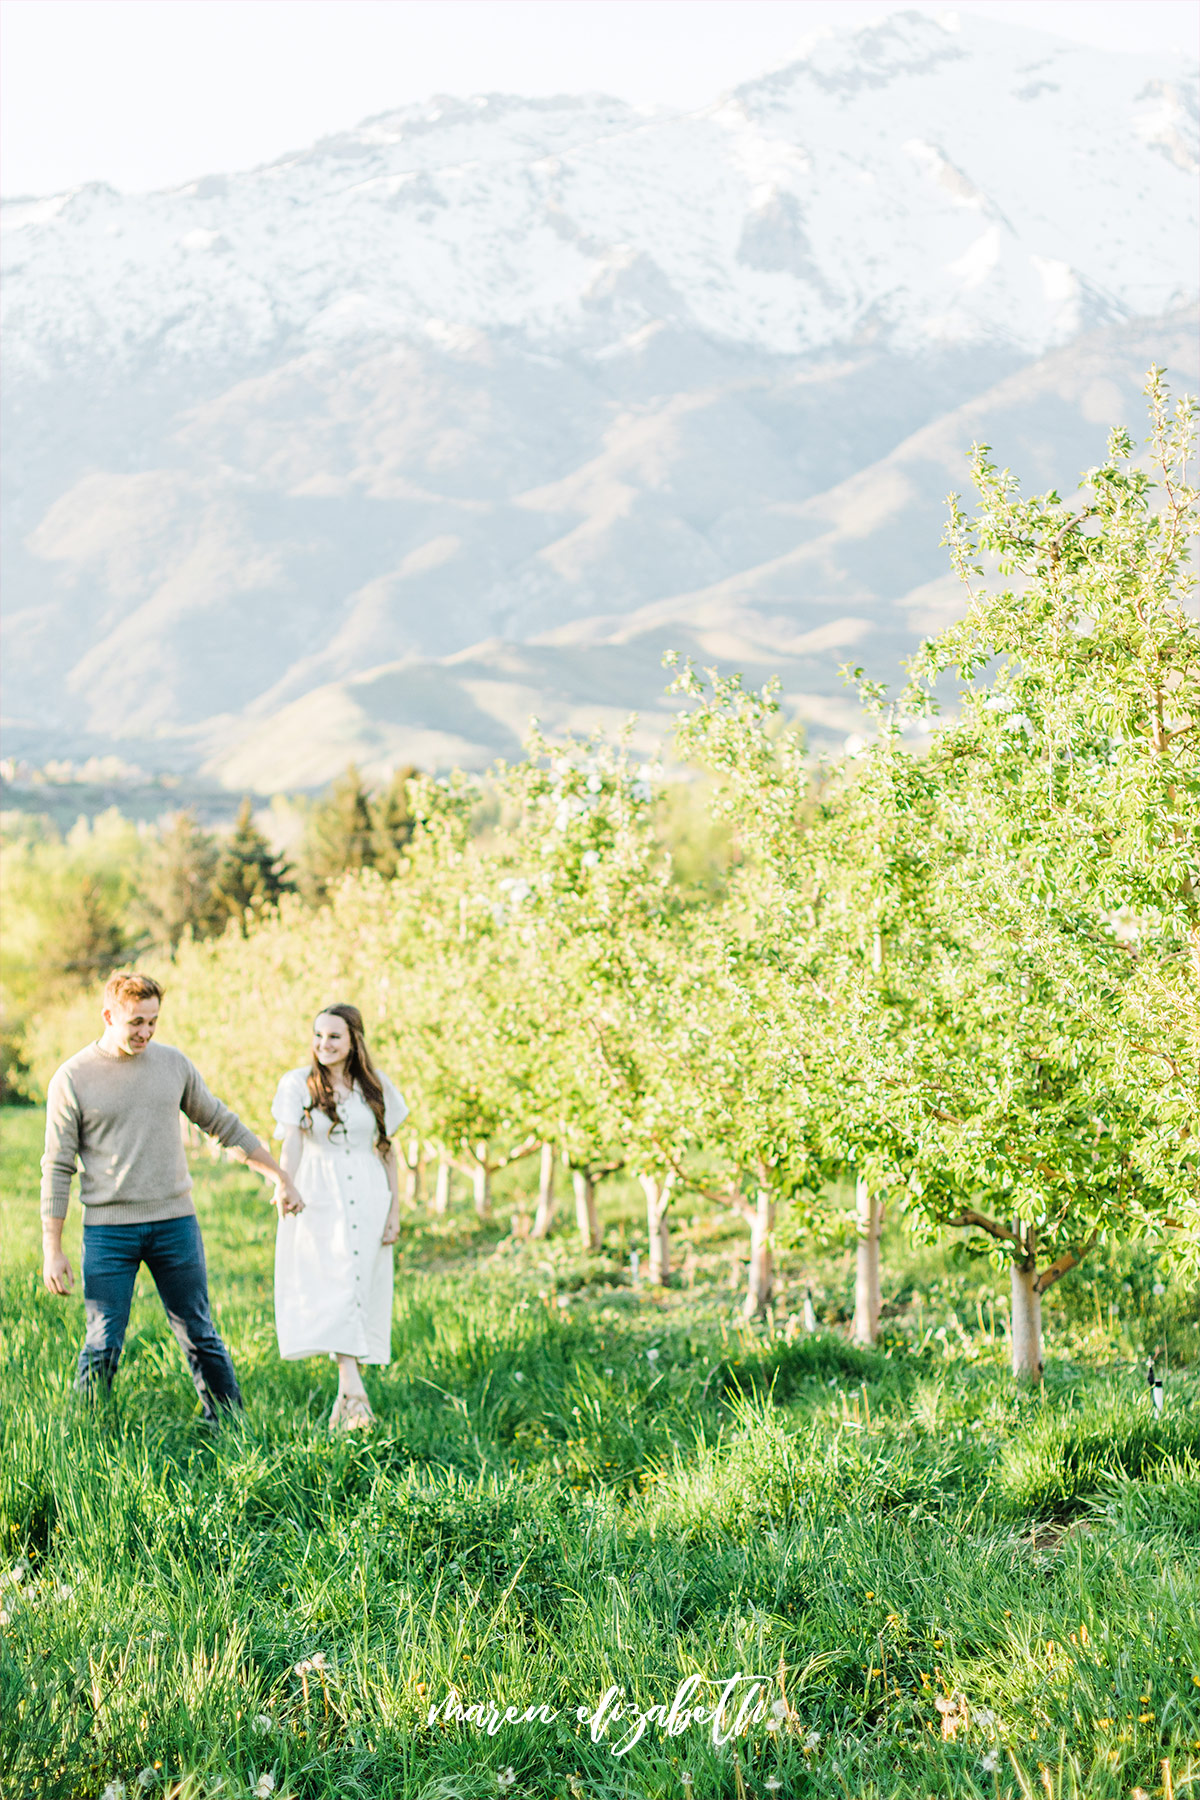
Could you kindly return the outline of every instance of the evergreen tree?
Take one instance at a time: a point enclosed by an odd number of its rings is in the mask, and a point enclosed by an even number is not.
[[[221,850],[214,881],[214,906],[222,926],[230,919],[237,919],[245,936],[247,911],[260,912],[277,904],[281,893],[292,890],[287,863],[273,851],[268,841],[254,823],[251,799],[247,796],[242,801],[232,834]]]
[[[375,866],[375,830],[369,794],[355,765],[351,762],[343,776],[314,808],[309,817],[300,859],[301,886],[306,898],[313,903],[322,902],[343,874]]]
[[[188,929],[196,937],[210,936],[219,929],[223,918],[216,901],[215,882],[220,852],[215,838],[200,827],[192,810],[183,810],[163,830],[148,865],[135,915],[155,945],[173,954]]]
[[[410,809],[407,782],[417,774],[416,766],[409,764],[395,769],[389,787],[372,800],[372,864],[388,880],[395,877],[403,854],[413,834],[414,822]]]

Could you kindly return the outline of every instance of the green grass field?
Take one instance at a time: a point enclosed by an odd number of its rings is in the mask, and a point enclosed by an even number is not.
[[[674,1238],[687,1275],[658,1293],[629,1286],[626,1253],[640,1241],[632,1188],[605,1193],[606,1255],[583,1259],[567,1226],[543,1246],[510,1236],[518,1170],[482,1228],[461,1198],[447,1219],[407,1215],[398,1265],[394,1363],[368,1376],[381,1425],[368,1439],[331,1440],[332,1363],[279,1363],[271,1313],[272,1215],[259,1182],[228,1162],[195,1162],[214,1304],[248,1399],[244,1422],[209,1435],[148,1277],[142,1278],[113,1405],[89,1411],[71,1392],[83,1307],[42,1291],[35,1206],[40,1114],[16,1110],[3,1116],[4,1412],[0,1502],[4,1587],[0,1648],[0,1792],[17,1800],[134,1796],[493,1797],[913,1796],[1181,1795],[1200,1782],[1200,1421],[1195,1302],[1146,1250],[1101,1259],[1055,1290],[1044,1392],[1017,1395],[1007,1374],[1002,1283],[989,1267],[887,1239],[887,1326],[878,1352],[858,1351],[843,1336],[851,1268],[845,1245],[782,1250],[784,1290],[772,1319],[753,1330],[735,1324],[742,1235],[713,1210],[683,1202]],[[1141,1356],[1165,1343],[1170,1362],[1163,1416],[1150,1409]],[[712,1707],[740,1674],[719,1721],[664,1722],[679,1685],[696,1675],[682,1708]],[[588,1723],[610,1687],[626,1712],[595,1732]],[[812,1287],[821,1330],[797,1327],[804,1286]],[[75,1206],[66,1243],[78,1269]]]

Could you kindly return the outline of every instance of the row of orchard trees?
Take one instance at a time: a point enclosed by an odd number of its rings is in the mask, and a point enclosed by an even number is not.
[[[923,648],[898,701],[864,684],[876,731],[853,757],[821,766],[780,723],[773,696],[680,670],[679,753],[711,771],[715,809],[733,824],[742,856],[726,894],[702,899],[678,884],[655,828],[654,770],[633,767],[619,744],[531,741],[527,759],[489,778],[495,825],[477,830],[480,789],[466,777],[409,783],[413,834],[395,879],[349,878],[316,915],[289,902],[249,934],[181,948],[171,980],[172,1030],[248,1116],[265,1119],[281,1064],[303,1055],[305,1022],[324,1000],[352,996],[364,1007],[383,1060],[405,1087],[444,1202],[449,1167],[467,1170],[482,1215],[498,1168],[542,1151],[538,1232],[550,1227],[554,1157],[570,1174],[584,1240],[597,1245],[596,1182],[621,1168],[645,1189],[651,1280],[669,1272],[671,1198],[699,1191],[744,1217],[752,1238],[746,1312],[769,1304],[777,1208],[816,1217],[832,1180],[853,1180],[859,1201],[855,1335],[871,1342],[879,1323],[879,1226],[885,1201],[927,1233],[952,1226],[1011,1267],[1014,1371],[1038,1377],[1041,1295],[1106,1236],[1166,1230],[1194,1248],[1200,1238],[1200,628],[1186,605],[1197,499],[1185,480],[1192,406],[1171,410],[1155,373],[1151,473],[1121,432],[1074,497],[1025,499],[980,449],[974,466],[982,507],[973,523],[955,506],[948,543],[969,595],[965,619]],[[950,670],[965,684],[955,720],[937,730],[935,690]]]

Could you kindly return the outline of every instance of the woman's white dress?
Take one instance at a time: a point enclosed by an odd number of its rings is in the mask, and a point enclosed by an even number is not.
[[[390,1361],[394,1250],[380,1242],[392,1200],[386,1170],[375,1148],[376,1121],[357,1086],[339,1102],[337,1126],[315,1106],[311,1112],[311,1128],[301,1131],[302,1157],[294,1182],[305,1203],[303,1212],[282,1218],[278,1224],[275,1265],[275,1312],[280,1355],[289,1360],[323,1353],[351,1355],[364,1362],[381,1365]],[[300,1126],[308,1100],[307,1067],[290,1071],[280,1081],[272,1107],[278,1139],[287,1128]],[[406,1101],[386,1076],[382,1076],[387,1134],[391,1137],[407,1115]]]

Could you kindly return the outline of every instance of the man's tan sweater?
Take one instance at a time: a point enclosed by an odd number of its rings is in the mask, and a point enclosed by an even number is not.
[[[105,1052],[97,1041],[79,1052],[56,1070],[48,1089],[45,1152],[42,1159],[41,1213],[46,1218],[65,1218],[77,1159],[82,1166],[80,1192],[85,1224],[142,1224],[185,1216],[195,1212],[180,1128],[180,1112],[222,1144],[251,1152],[260,1148],[260,1140],[210,1092],[193,1064],[177,1049],[153,1041],[138,1055]]]

